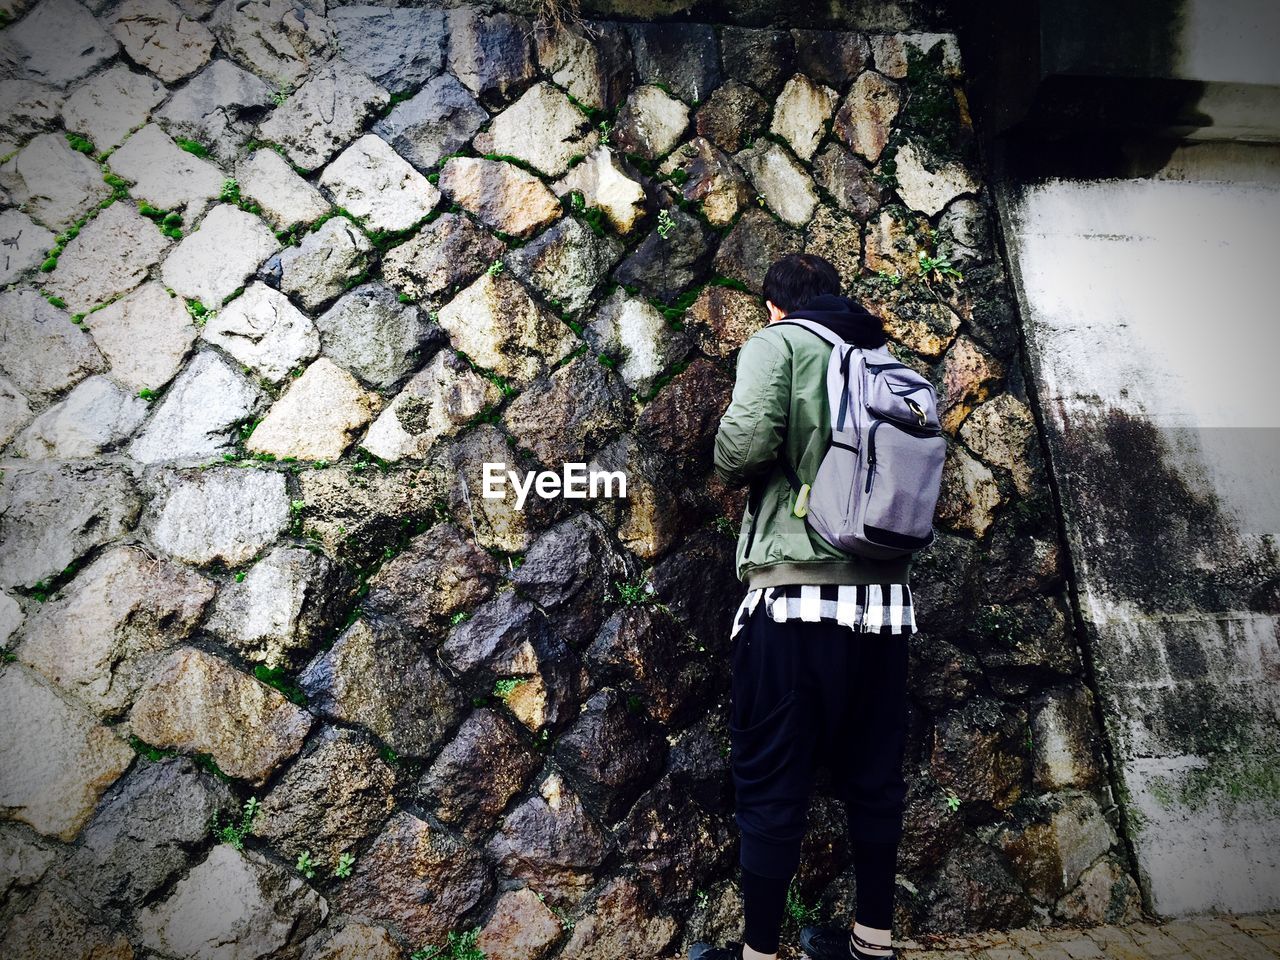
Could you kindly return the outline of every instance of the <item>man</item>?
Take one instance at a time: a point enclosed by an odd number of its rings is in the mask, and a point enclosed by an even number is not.
[[[695,943],[690,960],[769,960],[777,955],[787,890],[798,863],[816,765],[828,765],[836,793],[845,803],[856,878],[857,904],[854,928],[805,927],[800,947],[817,960],[890,957],[893,893],[906,787],[902,772],[906,717],[907,634],[917,632],[908,583],[911,560],[874,560],[845,553],[827,543],[795,515],[795,496],[785,468],[788,462],[802,483],[812,483],[829,443],[831,421],[825,381],[831,345],[810,330],[776,321],[795,316],[822,323],[848,342],[871,349],[887,342],[880,320],[841,294],[836,268],[820,256],[803,254],[784,257],[770,266],[762,285],[771,323],[747,340],[739,354],[734,391],[715,438],[714,467],[731,486],[749,484],[749,496],[736,551],[737,573],[749,588],[732,625],[732,703],[729,724],[745,920],[744,942],[720,947]]]

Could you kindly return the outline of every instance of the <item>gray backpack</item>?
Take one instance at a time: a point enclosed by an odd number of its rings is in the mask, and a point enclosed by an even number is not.
[[[934,538],[933,519],[939,494],[947,444],[938,418],[936,391],[928,380],[893,357],[886,347],[860,348],[846,342],[822,324],[801,318],[776,321],[801,326],[833,345],[826,379],[832,426],[831,442],[811,485],[802,483],[785,456],[782,464],[797,497],[792,511],[830,544],[847,552],[877,559],[900,558],[928,546]]]

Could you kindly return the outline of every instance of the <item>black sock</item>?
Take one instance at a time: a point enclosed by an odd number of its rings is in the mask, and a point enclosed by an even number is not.
[[[883,930],[891,929],[898,843],[854,842],[853,847],[857,905],[855,920],[865,926]]]
[[[752,949],[766,954],[777,952],[790,877],[783,879],[760,876],[743,867],[741,877],[741,887],[744,901],[745,941]]]

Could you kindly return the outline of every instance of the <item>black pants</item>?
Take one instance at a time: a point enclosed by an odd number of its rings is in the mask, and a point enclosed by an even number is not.
[[[887,631],[862,633],[831,621],[777,623],[769,618],[761,602],[735,639],[732,654],[731,763],[736,795],[735,820],[741,830],[740,861],[743,868],[764,877],[787,878],[796,872],[817,765],[828,765],[835,795],[845,802],[852,844],[896,844],[901,836],[906,785],[902,771],[905,743],[908,636]]]

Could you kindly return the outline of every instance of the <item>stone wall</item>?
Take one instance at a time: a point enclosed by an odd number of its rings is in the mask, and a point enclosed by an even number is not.
[[[950,448],[936,545],[919,560],[914,583],[922,632],[912,638],[908,837],[900,863],[899,934],[1126,917],[1138,910],[1076,639],[1039,435],[1023,389],[1019,333],[969,126],[958,45],[947,35],[612,21],[548,32],[518,13],[412,7],[391,10],[263,0],[132,0],[119,4],[7,0],[0,38],[4,281],[0,302],[1,491],[0,828],[4,957],[395,957],[475,930],[488,957],[679,957],[694,938],[738,936],[741,924],[727,739],[728,617],[740,595],[731,560],[742,495],[711,480],[708,449],[731,387],[735,348],[763,322],[759,281],[774,257],[803,249],[831,258],[854,294],[886,317],[896,353],[939,385]],[[568,460],[628,471],[626,500],[512,502],[482,498],[482,462],[556,467]],[[794,890],[798,906],[847,922],[855,898],[841,811],[821,790]]]

